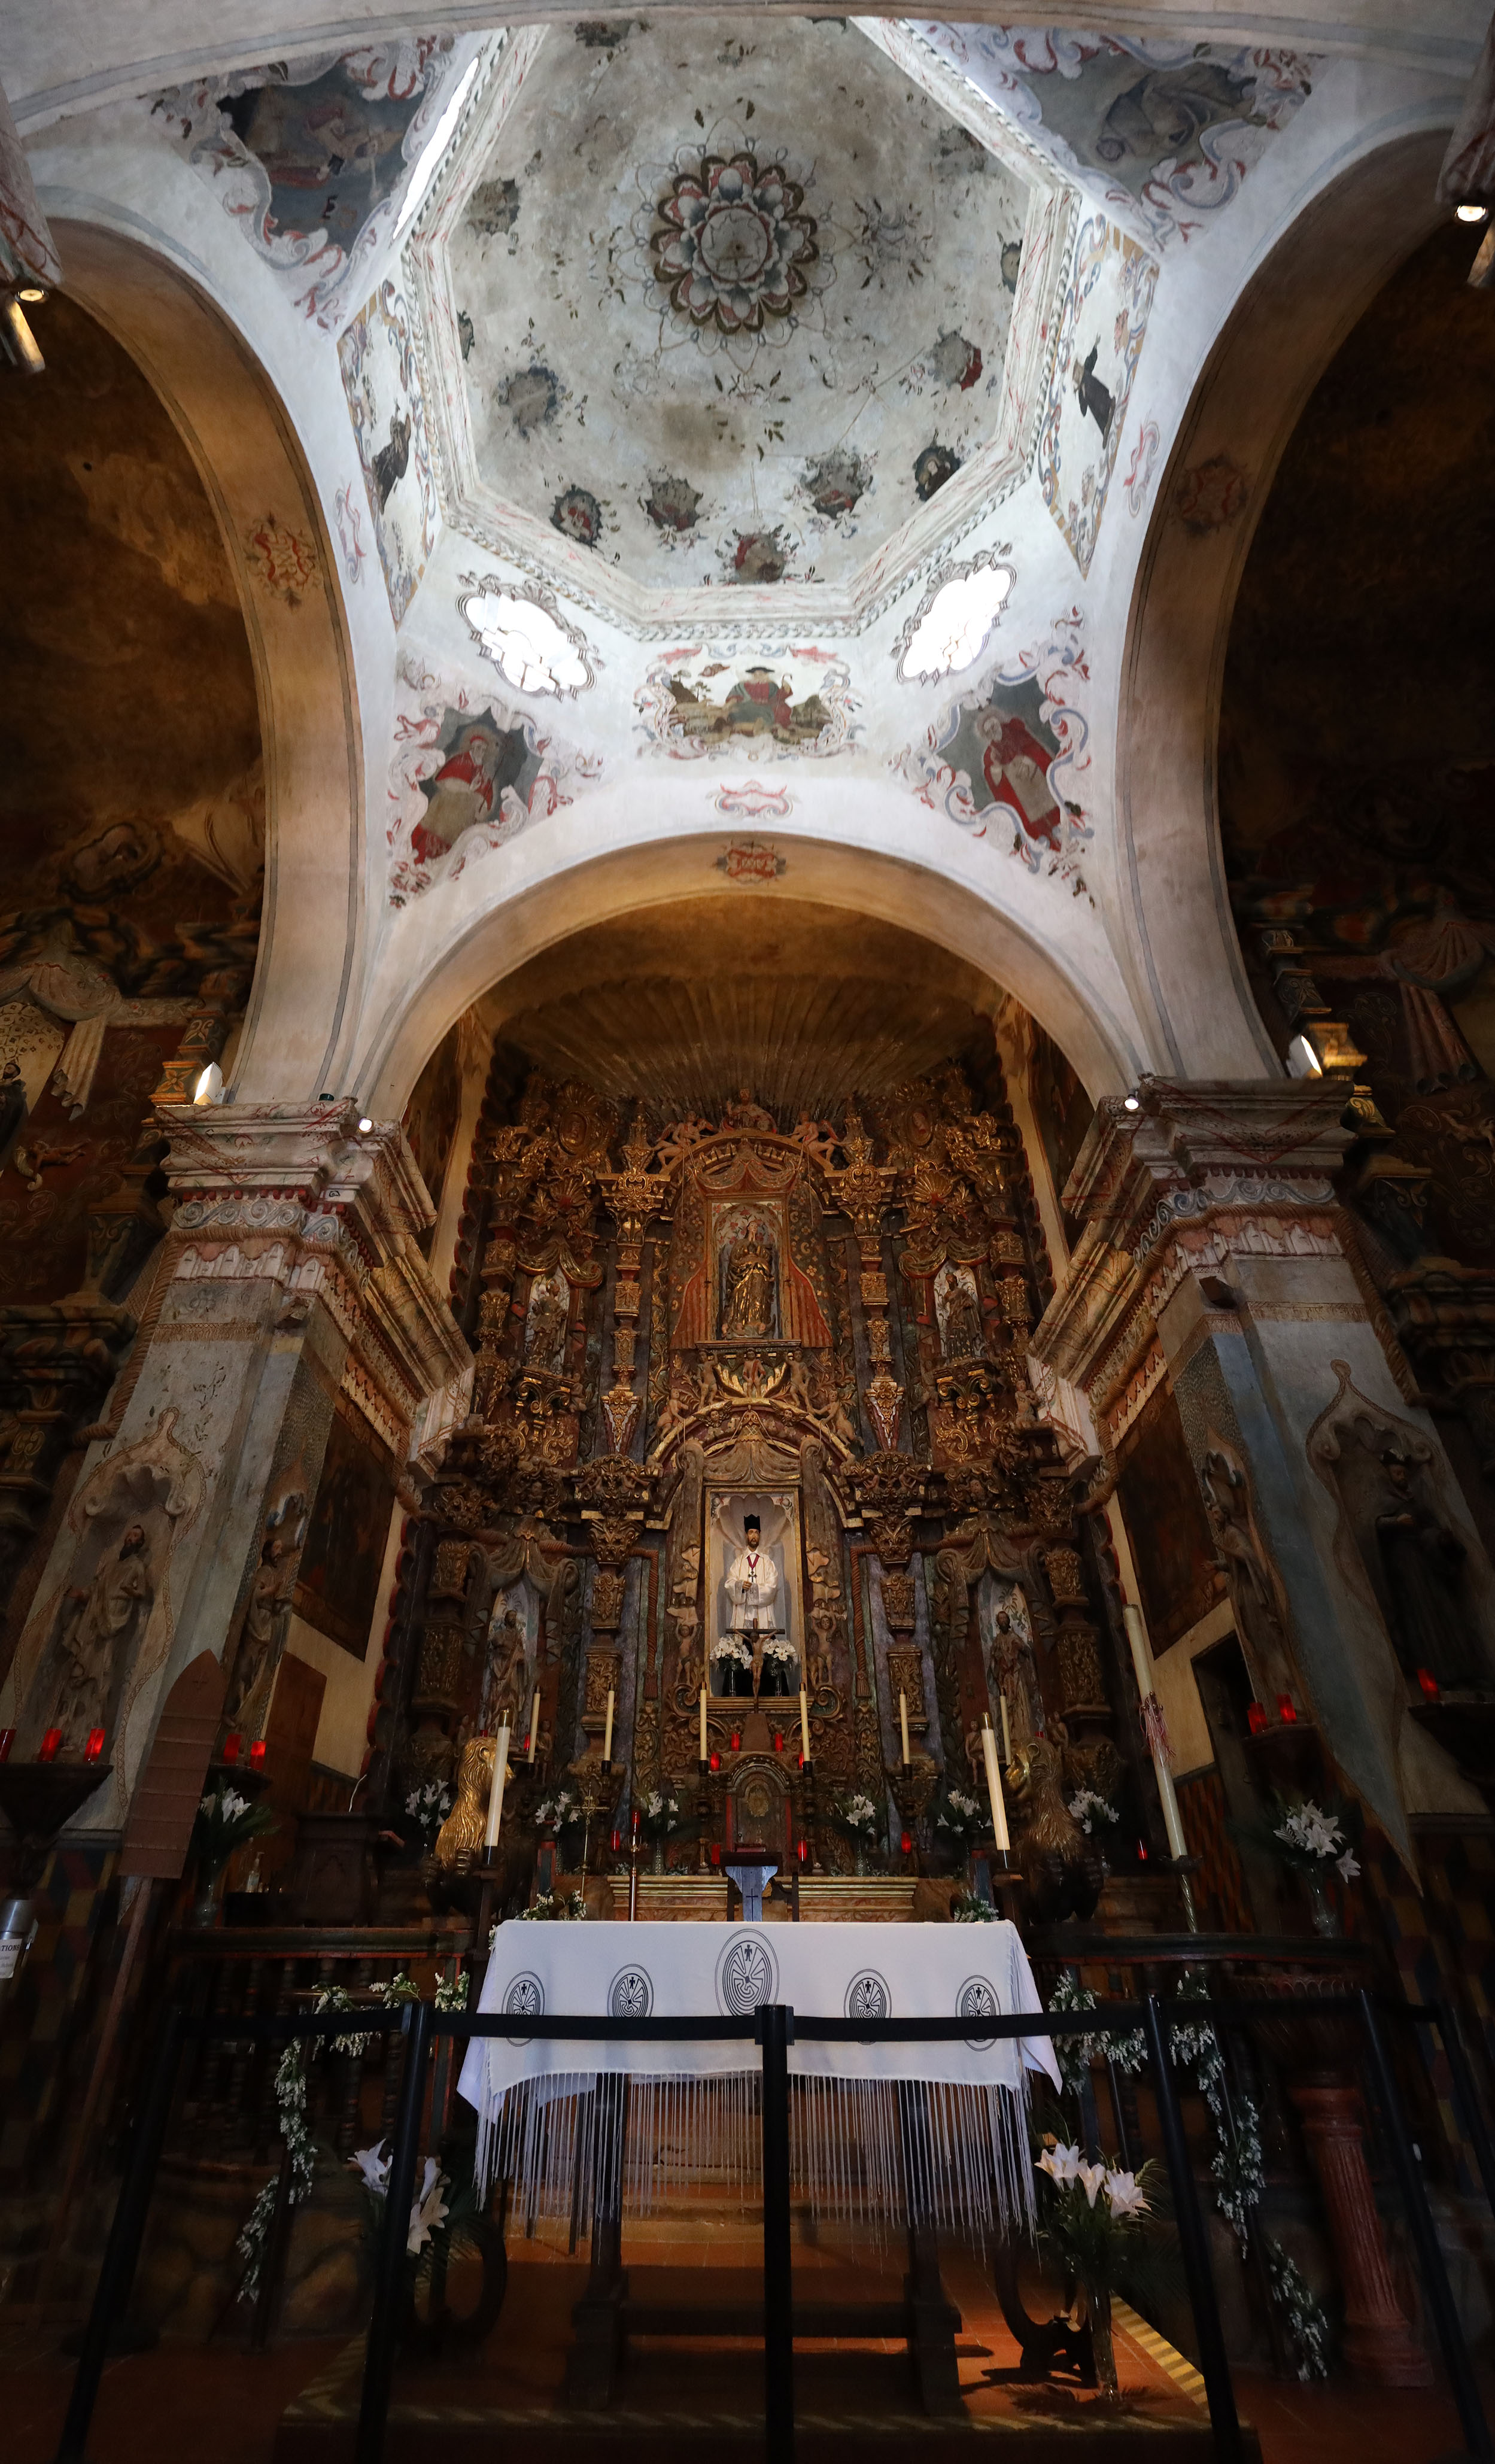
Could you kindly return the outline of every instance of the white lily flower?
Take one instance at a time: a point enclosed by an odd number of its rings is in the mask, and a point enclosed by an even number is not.
[[[1107,2169],[1103,2164],[1081,2163],[1077,2168],[1077,2176],[1085,2191],[1089,2208],[1094,2209],[1097,2195],[1107,2179]]]
[[[347,2161],[350,2166],[360,2170],[364,2188],[375,2195],[386,2195],[390,2158],[385,2151],[384,2142],[353,2152]]]
[[[1112,2215],[1121,2217],[1149,2212],[1149,2202],[1132,2171],[1109,2170],[1105,2178],[1105,2189]]]
[[[422,2187],[411,2206],[407,2250],[409,2255],[416,2255],[445,2222],[449,2211],[442,2192],[448,2185],[447,2177],[440,2173],[436,2159],[427,2157]]]
[[[1076,2180],[1081,2165],[1081,2152],[1078,2145],[1067,2145],[1061,2143],[1052,2147],[1045,2147],[1039,2160],[1039,2167],[1048,2173],[1059,2187],[1066,2188]]]
[[[1361,1869],[1352,1850],[1347,1848],[1336,1861],[1338,1871],[1342,1879],[1347,1881],[1358,1875]]]

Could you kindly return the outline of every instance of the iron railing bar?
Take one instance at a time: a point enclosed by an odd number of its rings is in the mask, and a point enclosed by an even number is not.
[[[404,2271],[429,2062],[431,2005],[422,2001],[409,2006],[405,2025],[406,2044],[398,2113],[376,2258],[374,2299],[367,2336],[354,2464],[383,2464],[389,2402],[398,2339]]]
[[[1216,2452],[1224,2464],[1240,2464],[1243,2444],[1219,2308],[1208,2239],[1187,2146],[1159,1997],[1149,1996],[1143,2016],[1160,2125],[1173,2194],[1176,2226],[1187,2279]]]

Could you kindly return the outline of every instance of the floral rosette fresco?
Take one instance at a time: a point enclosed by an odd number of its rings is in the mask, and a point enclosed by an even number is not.
[[[762,330],[766,319],[785,317],[808,287],[807,269],[817,263],[816,223],[802,210],[804,189],[773,162],[760,166],[754,155],[742,151],[729,158],[706,156],[698,165],[680,169],[658,206],[659,223],[649,241],[657,276],[675,309],[698,326],[713,325],[727,337]]]

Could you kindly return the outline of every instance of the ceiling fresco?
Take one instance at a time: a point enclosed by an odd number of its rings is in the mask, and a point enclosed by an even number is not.
[[[407,258],[426,358],[437,487],[450,521],[620,619],[751,616],[743,596],[830,622],[871,590],[886,592],[981,514],[1030,464],[1046,392],[1068,191],[995,123],[978,135],[851,21],[778,19],[769,41],[742,37],[735,20],[614,25],[605,46],[587,26],[524,31],[498,46]]]

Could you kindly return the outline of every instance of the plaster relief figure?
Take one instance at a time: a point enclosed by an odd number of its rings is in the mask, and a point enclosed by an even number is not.
[[[1227,1584],[1238,1636],[1258,1700],[1273,1713],[1282,1696],[1298,1703],[1302,1694],[1288,1637],[1288,1608],[1285,1589],[1256,1522],[1247,1474],[1235,1451],[1212,1434],[1202,1475],[1205,1507],[1220,1564]]]
[[[563,1372],[565,1340],[569,1317],[569,1286],[565,1275],[558,1268],[537,1279],[532,1287],[526,1319],[525,1358],[527,1368],[557,1375]]]
[[[268,1705],[270,1683],[281,1656],[293,1603],[301,1547],[306,1531],[305,1498],[295,1491],[282,1501],[267,1524],[260,1564],[253,1578],[224,1710],[224,1727],[257,1730]]]
[[[1490,1682],[1464,1596],[1465,1545],[1414,1490],[1412,1463],[1390,1449],[1381,1458],[1387,1488],[1375,1520],[1376,1536],[1393,1611],[1393,1640],[1405,1674],[1416,1679],[1425,1669],[1442,1688],[1484,1686]]]
[[[984,1333],[975,1278],[970,1268],[945,1264],[934,1279],[934,1305],[939,1327],[942,1356],[948,1360],[979,1357],[984,1349]]]
[[[130,1524],[116,1548],[99,1566],[87,1589],[68,1594],[75,1613],[65,1622],[61,1641],[62,1677],[55,1704],[55,1724],[63,1730],[62,1752],[81,1754],[91,1729],[107,1727],[108,1708],[118,1676],[148,1617],[155,1591],[145,1530],[141,1524]]]

